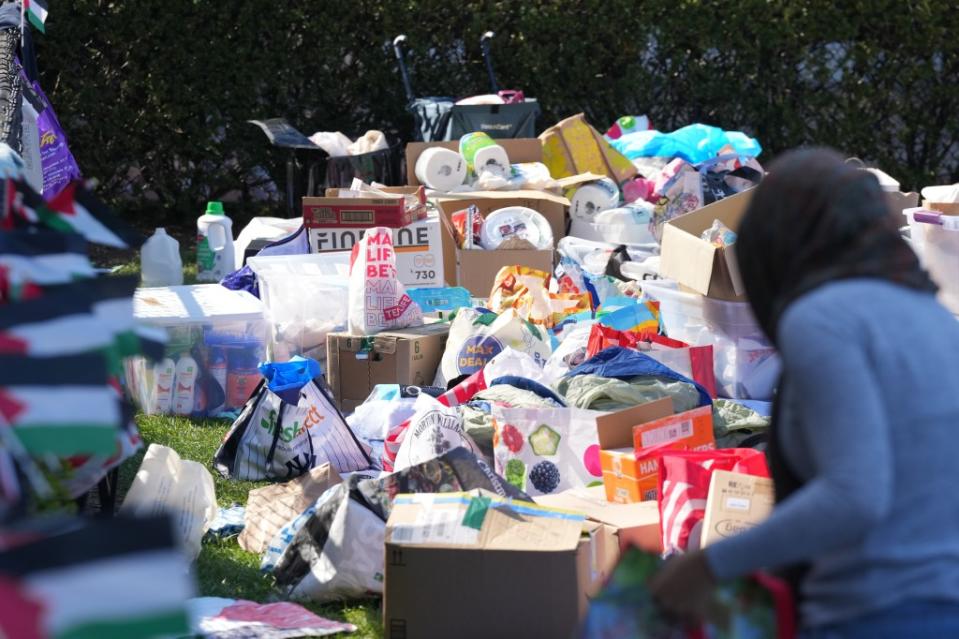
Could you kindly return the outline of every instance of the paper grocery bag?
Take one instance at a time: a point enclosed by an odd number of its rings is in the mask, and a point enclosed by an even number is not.
[[[283,526],[310,506],[330,487],[340,483],[340,477],[330,464],[326,463],[291,481],[255,489],[249,492],[245,518],[245,527],[239,536],[238,543],[245,550],[259,554],[263,553],[272,539]]]

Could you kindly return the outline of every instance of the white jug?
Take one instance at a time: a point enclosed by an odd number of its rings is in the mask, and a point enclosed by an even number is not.
[[[218,282],[235,269],[234,241],[232,230],[232,220],[225,214],[222,202],[209,202],[205,214],[199,217],[197,221],[197,280],[201,282]]]
[[[144,243],[141,249],[141,277],[143,285],[147,287],[161,287],[183,285],[183,270],[178,241],[166,233],[165,229],[161,227],[156,229],[154,234]]]

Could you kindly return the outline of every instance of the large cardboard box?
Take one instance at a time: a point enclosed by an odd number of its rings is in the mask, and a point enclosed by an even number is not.
[[[354,335],[347,333],[333,333],[327,336],[327,380],[337,405],[344,412],[351,412],[368,397],[376,384],[431,385],[443,354],[449,331],[449,324],[437,322],[418,327],[380,333],[372,336]]]
[[[616,561],[618,543],[606,525],[585,521],[582,515],[553,510],[520,502],[509,502],[489,493],[474,491],[469,493],[402,495],[396,498],[387,526],[385,551],[384,634],[389,639],[524,637],[549,639],[572,636],[586,610],[589,596],[597,593]]]
[[[409,225],[414,219],[414,211],[406,208],[404,196],[396,193],[395,197],[303,197],[302,202],[304,225],[307,229],[318,228],[333,228],[340,227],[353,228],[362,227],[366,228],[380,226],[395,228]]]
[[[465,250],[457,248],[451,234],[443,238],[451,244],[456,262],[456,284],[467,289],[476,297],[488,297],[496,275],[503,266],[517,265],[535,268],[549,273],[553,271],[553,250],[520,249],[516,250]],[[551,224],[564,224],[565,204],[546,199],[528,198],[521,192],[513,192],[509,198],[505,193],[492,196],[485,194],[479,197],[461,198],[440,198],[435,200],[448,223],[453,213],[471,205],[476,205],[484,218],[492,211],[511,206],[524,206],[539,211]]]
[[[612,529],[618,540],[620,551],[632,545],[654,552],[662,552],[662,542],[659,507],[657,501],[623,504],[610,502],[606,499],[604,486],[575,488],[554,494],[535,497],[536,502],[544,506],[583,513],[592,521],[606,525]]]
[[[712,472],[706,505],[706,511],[702,529],[701,544],[704,547],[719,540],[736,535],[762,522],[771,514],[775,502],[773,482],[767,478],[720,470]]]
[[[660,272],[663,277],[673,279],[694,292],[716,299],[731,301],[745,301],[745,294],[735,256],[734,246],[726,248],[716,247],[701,238],[701,234],[711,226],[715,220],[719,220],[733,231],[737,230],[752,196],[752,188],[718,201],[667,222],[664,227],[661,251]]]

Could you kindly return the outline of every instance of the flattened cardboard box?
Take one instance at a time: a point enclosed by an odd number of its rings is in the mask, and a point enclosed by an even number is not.
[[[584,520],[582,514],[562,513],[519,502],[510,503],[482,490],[468,493],[436,495],[402,495],[395,501],[386,532],[386,578],[383,608],[385,636],[390,639],[514,637],[553,638],[571,636],[586,610],[589,596],[597,593],[614,562],[618,544],[609,527]],[[479,524],[472,503],[478,497],[490,497],[491,503]],[[537,512],[561,513],[541,517]],[[472,528],[463,524],[470,519]]]
[[[654,552],[662,552],[662,543],[659,508],[656,501],[624,504],[610,502],[606,497],[604,486],[575,488],[559,493],[535,497],[536,502],[549,507],[583,513],[591,520],[608,526],[615,532],[621,550],[632,545]]]
[[[712,475],[706,505],[706,512],[702,529],[701,546],[705,546],[740,533],[760,523],[771,514],[774,504],[774,489],[772,479],[721,470],[715,470]]]
[[[397,228],[409,225],[413,220],[413,212],[405,208],[405,198],[398,194],[394,197],[376,197],[366,198],[344,197],[302,197],[302,206],[304,226],[308,228],[317,228],[344,227],[353,228],[362,227],[366,228],[379,226]]]
[[[444,351],[449,332],[449,324],[436,322],[417,327],[380,333],[372,336],[353,335],[346,332],[330,334],[327,338],[327,380],[340,411],[350,412],[367,399],[375,384],[398,384],[422,386],[432,384]]]
[[[660,265],[660,272],[663,277],[675,280],[688,289],[711,298],[730,301],[745,301],[745,294],[734,252],[735,245],[725,248],[716,247],[701,238],[701,234],[710,227],[717,219],[734,231],[738,230],[742,218],[751,199],[754,190],[750,189],[718,201],[669,221],[664,225]]]

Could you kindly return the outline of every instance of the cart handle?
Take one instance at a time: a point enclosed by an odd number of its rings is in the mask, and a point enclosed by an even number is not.
[[[496,78],[492,64],[490,52],[490,43],[495,34],[493,31],[486,31],[481,37],[480,41],[481,49],[490,81],[491,91],[494,94],[498,94],[500,89]]]
[[[407,99],[410,103],[414,101],[414,96],[413,91],[404,57],[404,54],[401,45],[406,42],[407,38],[406,34],[400,34],[393,39],[393,48],[398,64]]]

